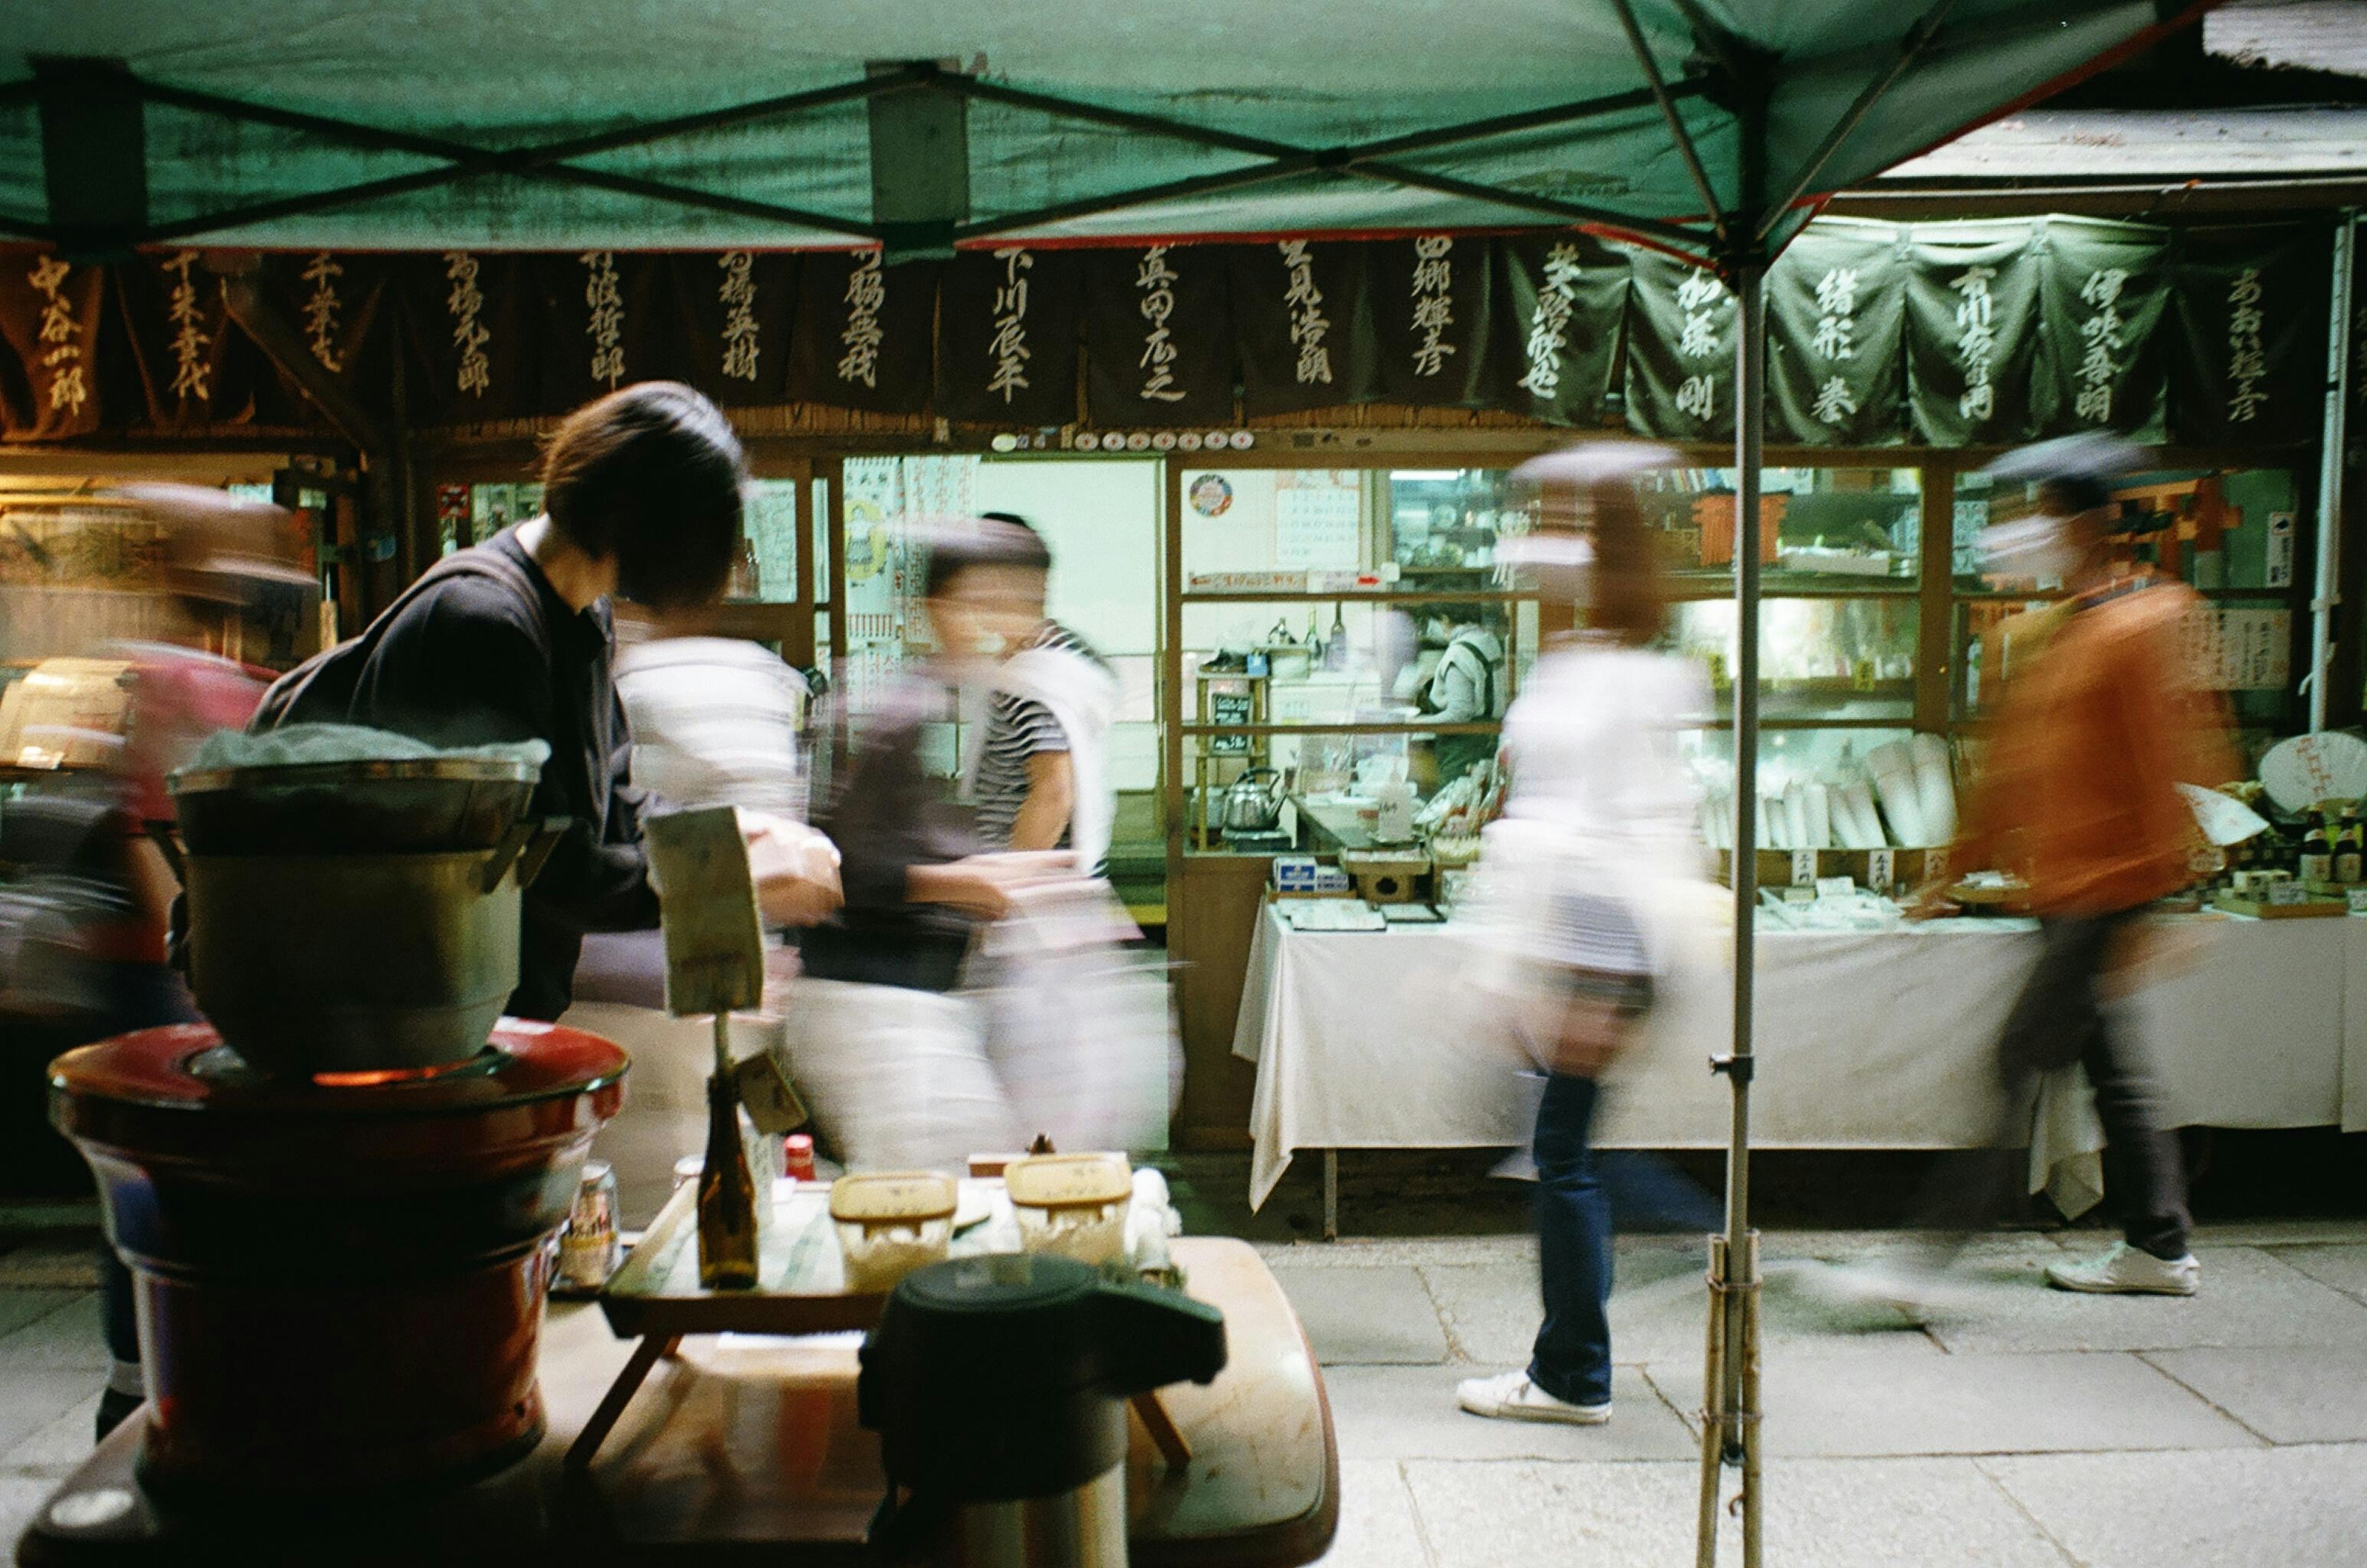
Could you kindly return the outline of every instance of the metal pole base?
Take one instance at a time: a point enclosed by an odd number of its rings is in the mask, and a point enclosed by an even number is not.
[[[1743,1568],[1761,1568],[1761,1476],[1760,1386],[1761,1373],[1759,1235],[1754,1230],[1745,1234],[1740,1259],[1731,1258],[1726,1236],[1709,1237],[1708,1294],[1702,1434],[1702,1473],[1696,1559],[1697,1568],[1716,1568],[1725,1470],[1730,1465],[1740,1469],[1740,1489],[1733,1503],[1741,1521]]]

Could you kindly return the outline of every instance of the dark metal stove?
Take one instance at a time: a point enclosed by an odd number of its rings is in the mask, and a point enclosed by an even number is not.
[[[544,1424],[535,1370],[549,1267],[546,1243],[566,1216],[593,1134],[620,1107],[627,1055],[610,1043],[574,1030],[504,1020],[476,1057],[439,1067],[268,1078],[253,1071],[204,1024],[129,1034],[66,1054],[51,1066],[51,1116],[97,1175],[109,1236],[135,1273],[148,1397],[137,1437],[111,1439],[45,1506],[21,1546],[25,1562],[107,1560],[264,1519],[440,1494],[503,1469],[536,1446]]]

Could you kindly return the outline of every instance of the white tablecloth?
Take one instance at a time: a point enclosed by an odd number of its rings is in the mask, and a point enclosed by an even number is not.
[[[1937,1148],[1972,1145],[1985,1134],[1997,1034],[2036,950],[2029,924],[1963,919],[1865,935],[1760,932],[1753,1146],[1777,1148]],[[1510,1064],[1457,1040],[1463,951],[1446,927],[1401,927],[1376,933],[1297,933],[1269,907],[1255,930],[1233,1051],[1257,1063],[1251,1202],[1263,1203],[1299,1148],[1510,1146],[1526,1142],[1529,1093]],[[2264,922],[2198,922],[2207,944],[2193,968],[2142,993],[2131,1006],[2163,1086],[2169,1123],[2258,1128],[2336,1124],[2367,1130],[2367,1000],[2345,1007],[2346,980],[2367,958],[2367,919]],[[1705,1062],[1728,1048],[1729,998],[1704,987],[1667,999],[1606,1099],[1598,1141],[1609,1146],[1723,1147],[1729,1133],[1730,1096]],[[2050,1079],[2037,1113],[2033,1168],[2069,1207],[2091,1201],[2099,1134],[2075,1073]]]

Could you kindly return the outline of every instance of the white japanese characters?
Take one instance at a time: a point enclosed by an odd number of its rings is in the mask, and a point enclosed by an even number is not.
[[[82,345],[76,339],[85,332],[62,289],[73,270],[70,264],[53,255],[44,255],[28,276],[28,282],[44,298],[37,336],[42,347],[39,363],[51,373],[44,398],[50,410],[70,415],[77,414],[90,397]]]
[[[604,381],[612,391],[625,377],[625,357],[621,343],[624,312],[618,278],[612,251],[593,251],[579,257],[587,270],[584,298],[588,308],[587,336],[591,344],[590,376],[594,381]]]
[[[164,270],[176,278],[169,297],[167,313],[175,332],[170,344],[175,357],[175,371],[171,386],[178,399],[210,401],[210,366],[205,355],[213,339],[203,330],[196,284],[190,274],[199,259],[197,250],[183,250],[163,264]]]
[[[1033,256],[1023,247],[998,248],[992,254],[1003,266],[1003,278],[997,286],[993,305],[993,330],[987,350],[993,367],[986,387],[990,394],[999,394],[1007,407],[1017,392],[1030,385],[1025,371],[1032,352],[1027,345],[1028,274],[1034,265]]]
[[[884,252],[876,250],[866,253],[850,272],[844,298],[848,312],[839,338],[844,351],[835,369],[842,381],[877,389],[878,354],[885,339],[879,318],[885,303]]]
[[[2230,423],[2254,423],[2269,395],[2259,388],[2269,370],[2262,334],[2265,320],[2262,307],[2264,292],[2259,267],[2244,267],[2237,275],[2227,294],[2229,349],[2227,417]]]
[[[1146,373],[1138,395],[1142,400],[1172,402],[1183,400],[1186,391],[1176,386],[1173,367],[1178,355],[1169,321],[1175,309],[1174,285],[1180,276],[1168,263],[1168,245],[1149,246],[1139,262],[1134,282],[1140,294],[1138,311],[1149,327],[1137,367]]]
[[[344,364],[336,343],[342,302],[336,288],[336,280],[345,271],[326,251],[314,254],[300,276],[312,287],[302,306],[302,319],[309,349],[317,362],[331,372],[341,372]]]
[[[1277,247],[1287,271],[1285,304],[1291,316],[1290,336],[1298,351],[1294,378],[1300,385],[1331,384],[1333,378],[1330,352],[1325,344],[1331,323],[1320,309],[1324,297],[1313,279],[1311,249],[1306,241],[1284,241]]]
[[[1453,323],[1451,236],[1422,236],[1414,241],[1416,262],[1411,276],[1411,324],[1420,336],[1412,353],[1414,374],[1432,378],[1441,375],[1446,357],[1457,352],[1455,346],[1442,341],[1445,329]]]
[[[1581,272],[1576,245],[1557,243],[1547,251],[1524,350],[1525,370],[1516,384],[1543,400],[1557,398],[1575,308],[1577,285]]]
[[[1818,280],[1816,292],[1819,319],[1810,344],[1810,353],[1824,362],[1825,378],[1819,385],[1812,409],[1812,417],[1826,424],[1840,425],[1859,411],[1859,403],[1846,378],[1839,372],[1840,362],[1853,359],[1854,313],[1861,276],[1860,270],[1853,267],[1829,268]]]
[[[456,380],[458,391],[482,398],[490,389],[490,362],[484,349],[492,335],[480,318],[485,301],[478,285],[480,264],[470,253],[455,251],[445,253],[446,276],[450,285],[446,304],[454,322],[452,339],[458,353]]]
[[[1728,294],[1723,284],[1705,269],[1696,267],[1678,288],[1676,299],[1684,318],[1677,351],[1682,360],[1717,362],[1727,353],[1716,324],[1716,306]],[[1716,417],[1718,381],[1713,369],[1703,368],[1687,375],[1678,387],[1673,400],[1678,411],[1704,422]]]
[[[2074,378],[2078,388],[2074,403],[2075,416],[2096,425],[2111,423],[2115,384],[2124,367],[2114,356],[2126,344],[2121,329],[2127,323],[2117,309],[2130,275],[2124,269],[2107,268],[2092,271],[2082,285],[2079,298],[2095,310],[2078,329],[2085,347]]]
[[[1954,314],[1957,360],[1965,377],[1965,388],[1958,400],[1959,416],[1968,420],[1986,420],[1995,415],[1996,397],[1993,376],[1998,345],[1991,284],[1998,276],[1996,269],[1984,265],[1968,268],[1950,281],[1949,288],[1959,297]]]
[[[756,291],[753,276],[753,254],[747,251],[726,252],[717,263],[722,274],[718,298],[725,311],[721,331],[722,347],[720,373],[724,378],[753,381],[757,379],[760,353],[759,327],[755,312]]]

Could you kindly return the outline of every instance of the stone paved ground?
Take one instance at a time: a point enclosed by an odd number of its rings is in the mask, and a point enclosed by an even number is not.
[[[2038,1282],[2043,1263],[2094,1246],[2096,1234],[2001,1233],[1975,1249],[1959,1298],[1918,1324],[1889,1309],[1852,1314],[1819,1310],[1785,1275],[1804,1260],[1860,1258],[1891,1244],[1881,1233],[1773,1232],[1767,1238],[1767,1562],[1787,1568],[1976,1564],[1997,1568],[2357,1567],[2367,1562],[2367,1222],[2206,1226],[2197,1236],[2205,1292],[2193,1301],[2092,1299],[2051,1292]],[[1523,1237],[1499,1235],[1268,1247],[1324,1361],[1343,1457],[1343,1524],[1331,1563],[1395,1568],[1690,1563],[1704,1305],[1698,1243],[1623,1238],[1614,1310],[1616,1416],[1608,1427],[1586,1430],[1482,1422],[1453,1407],[1457,1379],[1523,1361],[1536,1314],[1533,1247]],[[63,1235],[0,1251],[0,1540],[12,1540],[33,1508],[85,1453],[104,1362],[85,1243]]]
[[[1819,1307],[1795,1282],[1804,1265],[1861,1258],[1896,1244],[1878,1233],[1774,1232],[1766,1238],[1766,1562],[1781,1565],[1979,1564],[2008,1568],[2208,1568],[2227,1564],[2353,1568],[2367,1563],[2367,1223],[2341,1222],[2207,1226],[2197,1235],[2205,1290],[2192,1301],[2077,1297],[2044,1288],[2043,1265],[2094,1247],[2097,1234],[2000,1233],[1975,1248],[1951,1301],[1917,1322],[1888,1307],[1845,1313]],[[1483,1421],[1455,1409],[1457,1379],[1523,1363],[1537,1315],[1533,1246],[1499,1236],[1268,1247],[1324,1362],[1343,1456],[1343,1525],[1330,1563],[1392,1568],[1496,1564],[1670,1564],[1692,1562],[1704,1303],[1698,1243],[1623,1238],[1613,1309],[1615,1416],[1608,1427],[1582,1430]],[[1723,1562],[1740,1562],[1731,1528]]]

